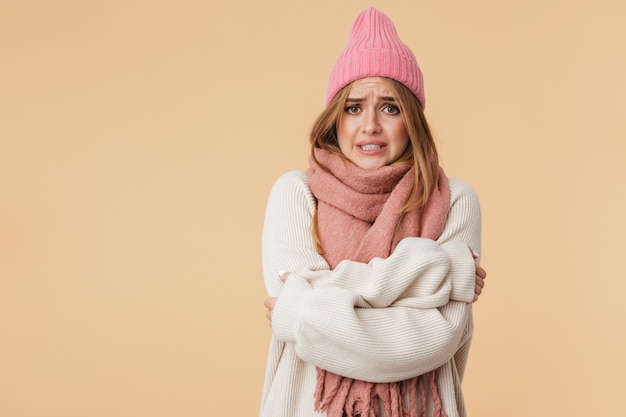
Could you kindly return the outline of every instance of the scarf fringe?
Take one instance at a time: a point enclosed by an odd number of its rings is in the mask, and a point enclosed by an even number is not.
[[[356,380],[340,376],[318,368],[314,410],[318,412],[326,412],[327,417],[381,417],[381,403],[386,417],[426,417],[427,403],[427,396],[425,383],[427,379],[433,406],[433,417],[447,417],[438,391],[437,378],[437,370],[404,381],[391,383],[374,383]],[[421,412],[418,416],[418,393],[419,395],[419,408]]]

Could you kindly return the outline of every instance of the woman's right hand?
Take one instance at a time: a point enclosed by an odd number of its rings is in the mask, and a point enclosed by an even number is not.
[[[274,307],[276,303],[277,297],[267,297],[264,302],[264,305],[266,309],[266,317],[269,321],[270,322],[270,326],[271,328],[272,315]],[[285,272],[281,271],[278,273],[280,274],[280,278],[283,283],[285,282],[289,274],[289,272]]]

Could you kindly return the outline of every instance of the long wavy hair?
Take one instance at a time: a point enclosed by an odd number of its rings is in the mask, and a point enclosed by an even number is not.
[[[392,93],[397,103],[409,137],[409,144],[404,152],[394,164],[410,165],[415,167],[415,180],[413,189],[407,203],[402,209],[402,214],[419,207],[425,206],[439,178],[439,160],[435,142],[419,101],[409,89],[399,82],[393,79],[381,77]],[[341,120],[352,85],[352,82],[338,92],[326,108],[318,117],[312,127],[310,135],[311,155],[322,169],[327,169],[315,159],[314,148],[321,148],[338,155],[344,157],[339,146],[337,134],[337,127]],[[314,240],[318,251],[322,253],[320,240],[317,228],[317,210],[313,217],[312,229]]]

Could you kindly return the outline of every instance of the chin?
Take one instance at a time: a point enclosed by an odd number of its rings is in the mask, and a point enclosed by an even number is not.
[[[386,166],[386,164],[382,163],[367,163],[363,164],[355,164],[358,166],[363,169],[367,170],[371,170],[380,168]]]

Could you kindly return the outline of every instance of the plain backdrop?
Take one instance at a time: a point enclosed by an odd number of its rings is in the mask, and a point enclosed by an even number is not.
[[[469,181],[480,195],[483,213],[483,264],[489,273],[486,291],[474,308],[476,328],[464,389],[470,416],[495,417],[618,415],[623,408],[626,338],[625,228],[626,128],[624,124],[626,5],[622,0],[407,1],[306,0],[233,1],[149,0],[0,0],[0,417],[144,417],[256,416],[258,411],[270,330],[264,315],[260,244],[266,198],[275,179],[286,170],[307,168],[309,126],[323,107],[327,77],[359,10],[374,5],[393,18],[402,39],[413,49],[425,74],[427,115],[434,129],[446,174]]]

